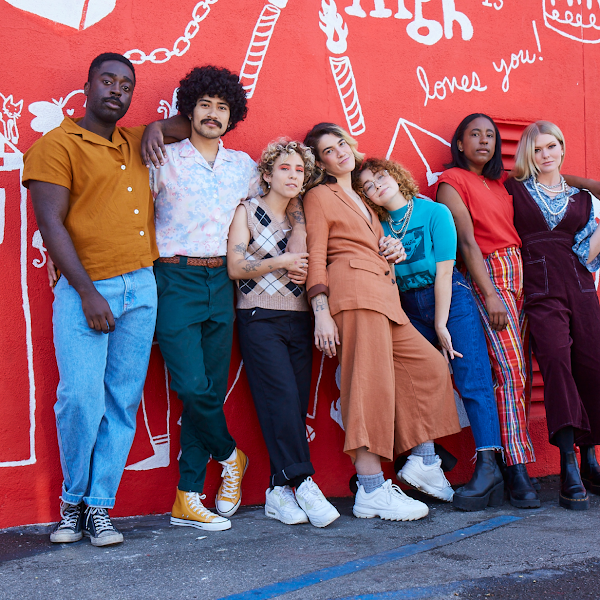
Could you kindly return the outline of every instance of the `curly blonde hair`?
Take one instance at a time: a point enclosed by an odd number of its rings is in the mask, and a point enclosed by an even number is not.
[[[311,177],[315,167],[315,158],[310,148],[299,142],[291,140],[288,138],[280,138],[269,143],[262,153],[261,157],[258,164],[258,169],[260,176],[260,183],[261,187],[266,194],[269,188],[268,184],[264,179],[264,175],[272,175],[275,162],[281,156],[288,156],[295,152],[300,156],[304,164],[304,177],[303,186],[300,193],[304,192],[304,188],[307,182]]]
[[[398,184],[400,193],[408,200],[415,196],[420,192],[417,184],[409,171],[396,162],[391,160],[375,158],[367,158],[353,174],[353,188],[376,213],[381,221],[386,221],[389,212],[384,208],[373,203],[365,194],[360,179],[360,174],[366,170],[370,170],[374,174],[386,170]]]

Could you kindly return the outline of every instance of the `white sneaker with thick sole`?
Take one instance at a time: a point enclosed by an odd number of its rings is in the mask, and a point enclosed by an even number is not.
[[[365,492],[364,487],[359,484],[352,513],[359,518],[370,518],[379,517],[384,520],[403,521],[410,521],[420,519],[428,515],[429,510],[426,504],[408,497],[397,485],[392,484],[391,480],[386,480],[383,485],[369,493]]]
[[[308,477],[296,490],[296,499],[300,507],[306,514],[311,524],[316,527],[325,527],[341,516],[336,509],[325,497],[317,485],[312,479],[312,477]]]
[[[272,489],[266,489],[265,516],[281,521],[282,523],[291,525],[305,523],[309,522],[307,515],[299,506],[292,489],[287,486],[277,486]]]
[[[410,455],[402,469],[397,473],[398,479],[418,490],[424,493],[446,502],[452,502],[454,491],[447,479],[441,467],[441,459],[437,458],[436,462],[431,465],[425,465],[421,456]]]

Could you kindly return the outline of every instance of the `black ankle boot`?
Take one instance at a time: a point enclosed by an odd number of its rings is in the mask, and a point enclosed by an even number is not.
[[[598,463],[595,452],[595,446],[580,446],[581,458],[581,478],[583,483],[589,492],[600,495],[600,466]]]
[[[525,464],[517,464],[506,467],[506,485],[509,495],[510,504],[519,508],[538,508],[541,504],[539,497],[536,491],[533,487],[529,478]]]
[[[574,451],[566,452],[561,452],[561,467],[560,478],[561,486],[559,496],[559,505],[565,508],[575,510],[587,510],[589,507],[589,498],[586,490],[582,482],[575,453]]]
[[[496,507],[502,505],[504,494],[504,481],[493,450],[478,451],[475,470],[471,479],[466,485],[455,491],[453,499],[454,507],[466,511],[478,511],[490,506]]]

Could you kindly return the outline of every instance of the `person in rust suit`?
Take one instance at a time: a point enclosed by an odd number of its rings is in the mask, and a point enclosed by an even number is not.
[[[388,264],[382,245],[388,244],[377,216],[352,189],[351,175],[362,156],[356,150],[356,142],[339,126],[329,123],[320,123],[307,134],[304,143],[313,149],[320,170],[304,200],[309,258],[307,288],[315,316],[315,345],[329,356],[339,355],[341,370],[341,410],[346,435],[344,450],[354,460],[359,482],[353,513],[360,518],[380,517],[391,520],[412,520],[424,517],[429,512],[426,505],[410,498],[383,476],[380,460],[392,461],[395,453],[401,453],[434,439],[460,431],[449,370],[442,356],[413,327],[401,308],[392,266]],[[443,485],[449,487],[438,465]]]

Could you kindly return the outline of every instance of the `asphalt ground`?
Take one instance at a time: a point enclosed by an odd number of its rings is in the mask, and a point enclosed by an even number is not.
[[[192,528],[170,526],[168,514],[114,520],[125,536],[124,544],[107,548],[93,548],[87,539],[73,544],[53,545],[48,541],[49,526],[33,526],[0,531],[0,599],[60,598],[66,600],[97,599],[203,599],[253,600],[271,598],[356,600],[453,599],[600,599],[600,497],[591,495],[591,509],[580,513],[558,507],[558,477],[542,478],[542,509],[518,510],[506,503],[500,508],[465,514],[444,503],[427,500],[431,513],[420,521],[405,523],[357,519],[352,516],[352,498],[333,499],[342,516],[328,528],[318,529],[308,525],[287,526],[266,517],[262,507],[243,507],[233,518],[233,529],[223,532],[208,532]],[[426,499],[415,491],[414,498]]]

